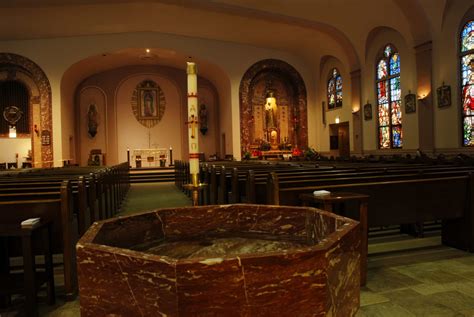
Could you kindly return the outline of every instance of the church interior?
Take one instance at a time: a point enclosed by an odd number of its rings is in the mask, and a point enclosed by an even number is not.
[[[391,316],[474,316],[474,12],[474,0],[265,0],[181,0],[17,0],[0,2],[0,317],[7,316]]]

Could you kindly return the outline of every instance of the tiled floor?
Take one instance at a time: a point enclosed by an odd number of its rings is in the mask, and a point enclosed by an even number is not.
[[[474,316],[474,254],[461,251],[440,245],[439,236],[435,236],[422,239],[407,239],[399,234],[400,246],[405,246],[409,242],[415,247],[420,244],[425,246],[413,250],[393,251],[385,253],[374,253],[369,250],[369,261],[368,282],[366,286],[361,289],[361,307],[357,316],[446,316]],[[383,243],[370,242],[369,248],[381,250],[383,247]],[[386,249],[391,249],[391,245]]]

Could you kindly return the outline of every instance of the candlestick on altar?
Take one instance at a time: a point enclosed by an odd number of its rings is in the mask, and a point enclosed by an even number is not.
[[[173,150],[171,146],[170,145],[169,152],[169,157],[170,157],[169,161],[169,165],[170,167],[174,166],[173,159]]]
[[[186,123],[188,126],[189,158],[191,183],[185,185],[186,187],[192,191],[192,195],[193,205],[196,206],[199,204],[199,190],[207,184],[199,183],[199,147],[197,130],[199,121],[198,112],[197,83],[197,75],[196,64],[193,62],[187,62],[187,74],[188,96],[188,120]]]

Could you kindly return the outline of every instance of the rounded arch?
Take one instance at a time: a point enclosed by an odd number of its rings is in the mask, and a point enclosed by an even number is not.
[[[409,26],[413,42],[413,46],[419,45],[432,40],[432,29],[431,24],[423,7],[419,0],[394,0],[395,3],[406,18],[406,20]]]
[[[18,80],[25,84],[30,92],[30,105],[32,109],[32,125],[36,126],[37,134],[32,133],[32,146],[33,162],[36,162],[35,166],[49,167],[54,165],[53,150],[53,135],[52,112],[51,85],[44,71],[35,63],[29,59],[23,56],[11,53],[0,53],[0,66],[7,70],[7,80]],[[41,136],[49,136],[49,139],[41,142],[39,131],[41,131]]]
[[[293,94],[291,109],[287,109],[292,116],[295,141],[299,147],[307,148],[308,143],[307,116],[307,93],[305,84],[302,77],[294,67],[284,61],[275,59],[266,59],[253,64],[245,73],[241,81],[239,90],[241,145],[242,151],[247,151],[254,140],[252,140],[252,132],[253,124],[248,123],[253,122],[252,103],[253,86],[257,80],[272,74],[282,79],[289,85]]]

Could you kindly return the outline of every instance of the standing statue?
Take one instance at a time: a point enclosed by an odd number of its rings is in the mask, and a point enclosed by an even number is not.
[[[88,121],[87,120],[88,128],[88,133],[92,139],[93,138],[94,138],[97,133],[98,125],[98,113],[97,108],[95,104],[90,104],[89,107],[87,115]]]
[[[272,91],[269,91],[267,94],[265,108],[265,125],[266,129],[276,128],[276,108],[277,110],[276,100]]]

